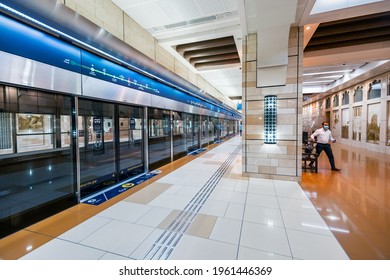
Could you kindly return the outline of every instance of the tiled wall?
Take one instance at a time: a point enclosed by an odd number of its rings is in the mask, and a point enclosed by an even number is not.
[[[153,37],[126,14],[117,7],[112,1],[106,0],[60,0],[63,4],[80,14],[128,44],[157,62],[166,68],[192,83],[218,99],[222,100],[227,104],[235,108],[235,104],[227,98],[223,96],[220,92],[200,76],[196,73],[194,73],[185,65],[160,46],[154,37]]]
[[[250,35],[244,40],[243,53],[243,112],[244,117],[243,128],[243,171],[246,175],[254,177],[288,180],[299,180],[301,175],[302,131],[302,81],[303,51],[302,47],[303,35],[297,27],[290,29],[286,86],[270,87],[257,87],[256,83],[257,53],[257,41],[256,34]],[[264,97],[268,95],[277,95],[277,144],[264,144]]]

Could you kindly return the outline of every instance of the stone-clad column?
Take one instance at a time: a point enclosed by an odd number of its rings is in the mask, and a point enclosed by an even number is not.
[[[273,179],[290,180],[300,180],[301,176],[302,136],[302,95],[303,41],[303,34],[297,26],[290,29],[286,86],[268,86],[257,87],[256,67],[257,63],[257,37],[255,33],[247,36],[243,43],[243,66],[242,70],[243,80],[242,92],[243,98],[243,173],[248,176]],[[264,97],[268,95],[277,95],[277,140],[276,144],[264,144]]]

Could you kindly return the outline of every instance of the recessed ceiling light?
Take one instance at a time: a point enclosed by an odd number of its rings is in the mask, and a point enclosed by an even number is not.
[[[337,70],[333,71],[326,71],[322,72],[310,73],[304,73],[303,76],[316,75],[329,74],[338,73],[342,73],[351,72],[351,70]]]
[[[304,29],[309,30],[311,29],[311,26],[308,26]]]
[[[311,81],[303,82],[303,84],[315,84],[328,83],[336,81],[334,80],[321,80],[317,81]]]

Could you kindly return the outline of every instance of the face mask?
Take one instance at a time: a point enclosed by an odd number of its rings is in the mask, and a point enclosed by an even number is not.
[[[329,126],[324,126],[324,130],[328,130],[329,128]]]

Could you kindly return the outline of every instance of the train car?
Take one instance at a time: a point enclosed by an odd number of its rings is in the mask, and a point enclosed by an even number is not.
[[[76,16],[75,12],[51,1],[12,1],[1,1],[0,6],[0,64],[0,238],[77,204],[94,194],[152,170],[211,144],[238,133],[239,113],[156,63],[84,18]]]

